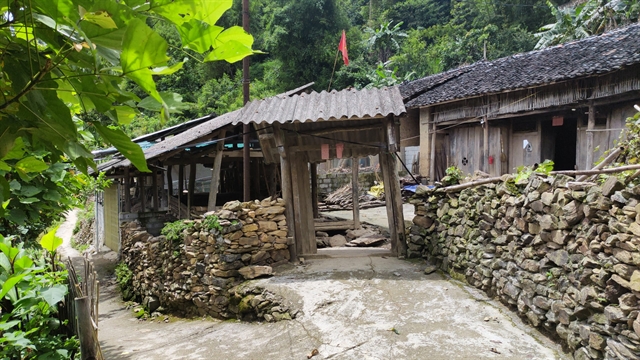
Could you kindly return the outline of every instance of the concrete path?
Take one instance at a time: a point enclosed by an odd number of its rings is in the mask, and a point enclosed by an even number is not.
[[[422,263],[414,263],[376,254],[379,256],[341,257],[308,260],[304,266],[287,265],[276,269],[276,276],[255,282],[291,301],[302,313],[294,320],[275,323],[244,323],[233,321],[172,319],[167,324],[161,320],[141,321],[134,318],[131,310],[127,310],[116,295],[112,277],[105,271],[101,296],[99,334],[105,359],[304,359],[315,348],[319,353],[312,359],[569,359],[558,347],[536,331],[526,326],[507,309],[476,291],[438,274],[424,275]],[[108,269],[113,266],[113,258],[106,260],[99,254],[95,258],[97,268]]]
[[[79,251],[71,247],[71,239],[73,235],[73,230],[77,221],[78,213],[79,209],[72,209],[66,214],[66,218],[64,222],[60,225],[55,235],[63,239],[63,244],[58,248],[58,252],[63,260],[67,259],[69,257],[73,258],[82,256]]]
[[[360,217],[361,221],[388,229],[389,227],[387,217],[386,206],[378,207],[360,210]],[[332,211],[320,212],[323,214],[347,220],[353,220],[353,214],[351,210],[338,210],[336,211]],[[410,204],[403,204],[404,221],[411,221],[415,215],[414,214],[414,205]]]

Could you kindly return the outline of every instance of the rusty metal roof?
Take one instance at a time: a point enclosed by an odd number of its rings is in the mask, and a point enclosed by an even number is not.
[[[391,115],[398,116],[406,112],[398,87],[391,87],[387,88],[355,90],[357,89],[347,89],[340,91],[303,93],[298,95],[288,96],[280,95],[265,99],[250,102],[243,109],[241,115],[234,120],[233,124],[267,123],[308,122],[355,119],[364,119],[384,117]]]

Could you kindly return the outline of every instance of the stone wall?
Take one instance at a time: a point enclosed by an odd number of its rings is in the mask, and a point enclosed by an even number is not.
[[[289,261],[288,242],[284,203],[282,199],[273,200],[266,199],[261,202],[257,201],[244,203],[236,201],[225,204],[222,210],[207,214],[204,219],[183,221],[186,227],[175,242],[163,236],[153,237],[135,221],[122,226],[122,260],[133,273],[132,292],[152,313],[160,306],[168,311],[186,316],[201,316],[208,315],[218,318],[237,318],[273,321],[292,318],[296,314],[279,298],[261,288],[245,281],[261,276],[272,275],[272,267]],[[210,226],[213,214],[218,217],[219,226]]]
[[[410,256],[425,258],[442,269],[508,304],[533,326],[546,329],[551,336],[560,338],[577,359],[640,359],[640,327],[638,299],[640,295],[640,204],[640,187],[625,186],[612,176],[602,186],[571,183],[571,178],[561,176],[544,178],[534,175],[527,184],[517,185],[494,184],[467,189],[457,193],[422,192],[411,200],[415,207],[416,215],[408,244]]]
[[[318,174],[318,192],[320,196],[324,197],[345,185],[351,183],[352,176],[350,171],[347,173],[336,173]],[[359,189],[362,194],[369,190],[371,186],[373,186],[376,179],[375,173],[371,172],[359,173],[358,179]]]

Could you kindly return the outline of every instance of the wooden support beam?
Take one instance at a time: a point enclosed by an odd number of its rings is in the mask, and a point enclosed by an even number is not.
[[[313,215],[314,219],[319,218],[318,197],[318,193],[317,170],[317,163],[310,163],[311,188],[312,206]]]
[[[489,137],[489,127],[488,120],[487,116],[484,116],[483,131],[483,149],[482,168],[484,172],[489,173]]]
[[[594,103],[590,102],[588,110],[588,122],[586,136],[587,136],[586,155],[586,165],[585,169],[589,169],[593,167],[594,142],[594,133],[591,131],[594,129],[596,120],[596,109]]]
[[[431,148],[430,153],[429,171],[429,175],[430,183],[433,184],[436,180],[435,167],[436,159],[436,155],[437,127],[435,122],[432,123],[431,138],[430,144]]]
[[[385,191],[385,200],[387,207],[387,213],[391,212],[392,217],[389,220],[389,227],[395,229],[391,233],[395,235],[395,241],[391,241],[392,249],[392,253],[399,256],[406,256],[406,239],[404,221],[403,206],[398,174],[395,170],[397,161],[395,155],[391,153],[381,153],[381,159],[383,159],[381,165],[388,169],[384,185]]]
[[[157,171],[153,170],[152,184],[153,190],[153,202],[152,207],[154,212],[157,212],[159,209],[159,199],[158,182],[157,178],[158,176]]]
[[[319,221],[314,223],[314,227],[316,231],[339,230],[346,230],[354,228],[354,220],[345,220],[343,221]]]
[[[160,172],[159,183],[159,187],[160,195],[159,202],[160,208],[166,208],[167,206],[167,193],[164,189],[165,185],[165,178],[164,169],[161,165],[162,171]]]
[[[388,159],[385,152],[380,152],[379,156],[380,168],[382,173],[385,196],[385,205],[387,214],[391,246],[391,251],[394,256],[398,256],[398,245],[399,239],[395,225],[395,216],[393,208],[393,204],[392,195],[389,189],[391,183],[390,170]]]
[[[124,190],[125,204],[125,212],[130,213],[131,211],[131,195],[130,191],[131,185],[131,179],[129,173],[129,169],[128,167],[123,171],[125,171],[124,182],[125,192]]]
[[[140,197],[141,207],[140,212],[146,212],[146,197],[145,178],[147,178],[143,176],[139,176],[138,179],[139,186],[140,190]]]
[[[282,196],[285,202],[285,213],[288,230],[288,237],[294,240],[289,245],[290,261],[296,263],[298,259],[296,229],[294,222],[294,208],[290,160],[287,153],[287,149],[285,148],[286,140],[284,132],[280,128],[280,124],[274,122],[273,127],[274,139],[280,156],[281,182]]]
[[[173,196],[174,195],[173,190],[173,186],[172,169],[172,165],[168,165],[167,168],[167,176],[168,194],[169,196]]]
[[[305,154],[302,156],[296,156],[293,160],[291,170],[293,194],[294,206],[294,218],[296,229],[296,243],[298,254],[313,254],[317,253],[317,246],[315,238],[315,234],[313,214],[311,202],[311,191],[310,177],[307,158]]]
[[[431,150],[431,141],[430,130],[432,119],[432,110],[431,106],[426,108],[421,108],[420,113],[419,126],[420,132],[419,169],[420,175],[427,178],[431,178],[430,168],[431,156],[430,158]]]
[[[188,211],[187,218],[191,218],[193,199],[193,197],[195,189],[196,165],[195,163],[191,163],[189,166],[189,175],[188,194],[187,205]]]
[[[385,121],[386,133],[387,142],[389,151],[394,153],[399,151],[399,145],[397,141],[397,133],[393,115],[389,115]]]
[[[359,229],[360,227],[359,200],[359,184],[358,180],[359,162],[359,158],[352,158],[352,196],[354,229]]]
[[[178,197],[178,201],[179,205],[178,210],[178,219],[182,219],[185,214],[181,213],[182,206],[182,202],[184,187],[184,164],[179,164],[179,172]]]
[[[215,211],[216,209],[217,196],[220,180],[220,176],[221,168],[224,146],[224,140],[217,143],[216,153],[212,170],[212,175],[210,185],[208,202],[207,211]],[[227,134],[223,133],[222,132],[221,139]]]

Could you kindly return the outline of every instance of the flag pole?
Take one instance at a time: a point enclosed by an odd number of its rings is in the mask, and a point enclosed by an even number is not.
[[[330,92],[332,81],[335,71],[340,50],[339,49],[336,53],[336,55],[332,72],[328,88],[328,90],[326,91]]]

